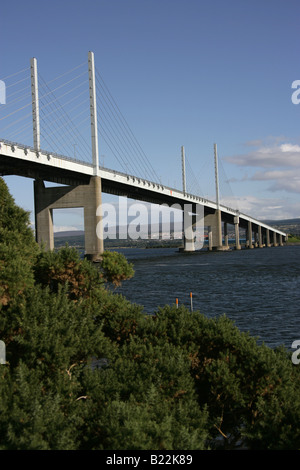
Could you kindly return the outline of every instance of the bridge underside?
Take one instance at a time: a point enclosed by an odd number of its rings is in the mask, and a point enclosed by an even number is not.
[[[46,188],[41,180],[36,180],[34,184],[35,192],[35,206],[37,242],[46,244],[49,249],[54,249],[53,224],[53,210],[60,208],[84,207],[85,241],[85,252],[90,259],[95,260],[100,257],[104,249],[103,238],[99,237],[99,233],[103,234],[102,215],[97,210],[101,202],[101,192],[108,193],[114,195],[127,197],[134,200],[139,200],[154,204],[166,204],[170,206],[177,204],[182,207],[184,219],[185,215],[182,201],[171,198],[161,198],[147,189],[138,191],[134,188],[117,183],[113,184],[109,181],[98,177],[91,177],[88,184],[81,184],[73,186]],[[270,234],[270,230],[236,216],[232,216],[205,206],[202,213],[203,219],[203,224],[208,233],[208,249],[221,251],[229,249],[229,227],[234,227],[234,246],[237,250],[241,249],[240,238],[240,230],[244,230],[246,237],[246,247],[251,248],[258,247],[283,245],[283,239],[280,234],[277,239],[275,231]],[[195,251],[193,226],[192,222],[183,235],[183,251]],[[196,203],[191,204],[193,214],[197,212]]]
[[[74,186],[81,184],[89,184],[90,176],[76,172],[73,172],[68,170],[50,166],[45,166],[44,164],[37,162],[31,162],[29,166],[27,160],[18,159],[14,159],[13,164],[11,158],[1,154],[0,163],[0,175],[2,176],[15,175],[29,178],[39,180],[51,182],[59,184]]]
[[[102,237],[96,236],[102,228],[102,215],[97,213],[97,209],[101,203],[101,192],[159,205],[163,204],[171,206],[176,204],[183,208],[185,203],[181,197],[153,191],[151,187],[145,183],[144,187],[127,184],[117,179],[108,179],[104,177],[97,177],[49,165],[37,162],[31,162],[29,166],[27,161],[16,159],[12,162],[12,158],[1,154],[0,163],[0,176],[16,175],[35,179],[34,186],[36,233],[37,241],[50,249],[54,249],[53,222],[53,210],[60,208],[84,207],[85,239],[85,250],[88,257],[95,260],[100,256],[104,249]],[[240,230],[246,230],[246,245],[250,248],[284,244],[282,234],[276,235],[276,231],[263,227],[259,223],[255,224],[234,214],[230,214],[203,204],[204,225],[207,229],[208,235],[208,245],[210,250],[224,250],[229,249],[229,241],[228,227],[233,225],[235,237],[235,248],[240,250]],[[189,235],[184,240],[184,251],[194,251],[192,227],[190,227]],[[44,181],[60,184],[65,186],[45,188]],[[197,204],[191,200],[192,207],[195,213]]]

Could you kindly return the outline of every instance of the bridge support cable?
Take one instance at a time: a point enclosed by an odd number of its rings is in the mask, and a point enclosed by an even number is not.
[[[124,157],[128,161],[126,166],[134,169],[134,171],[138,170],[137,176],[139,176],[141,171],[145,174],[146,178],[151,179],[154,181],[159,181],[159,179],[149,160],[145,154],[127,122],[120,110],[116,102],[100,74],[96,68],[96,78],[99,90],[98,97],[101,101],[101,118],[103,118],[103,111],[105,111],[105,115],[106,121],[111,123],[110,126],[114,128],[114,134],[117,138],[119,143],[123,149]]]
[[[200,197],[204,197],[203,192],[195,175],[192,168],[188,158],[186,158],[186,167],[187,187],[187,192],[191,194]]]
[[[182,171],[182,176],[183,180],[182,182],[183,188],[186,187],[183,191],[198,197],[203,197],[203,192],[200,187],[199,183],[193,171],[191,164],[184,148],[183,146],[182,148],[184,153],[184,157],[181,149]],[[183,165],[183,160],[184,162],[184,168]],[[184,183],[185,180],[185,185]]]
[[[81,64],[51,80],[47,83],[37,71],[36,59],[31,59],[29,68],[23,69],[19,72],[4,77],[6,87],[8,100],[5,106],[1,106],[0,113],[0,134],[12,142],[20,141],[31,147],[48,149],[52,153],[60,154],[65,153],[69,158],[74,153],[74,158],[91,164],[91,143],[84,139],[84,133],[87,133],[89,116],[88,99],[88,79],[86,70],[74,77],[67,76],[87,63]],[[69,113],[75,109],[79,112],[71,119]],[[85,100],[80,101],[77,99],[85,93]],[[51,91],[49,84],[53,85],[55,81],[55,86]],[[30,112],[26,112],[28,107],[32,108]],[[77,151],[77,156],[75,157],[75,146]],[[60,94],[59,98],[53,91]],[[80,77],[85,76],[84,82]],[[23,106],[21,102],[27,100]],[[27,82],[26,88],[23,83]],[[68,112],[65,110],[68,105]],[[81,90],[84,85],[84,91]]]
[[[79,152],[81,156],[80,160],[91,163],[90,153],[89,151],[90,145],[82,135],[78,128],[78,125],[74,125],[74,118],[70,119],[69,113],[65,110],[65,106],[60,102],[60,98],[55,97],[54,100],[46,102],[41,109],[45,118],[45,126],[43,129],[43,134],[51,135],[55,134],[55,140],[61,139],[64,147],[67,147],[67,155],[72,154],[72,146],[74,145],[78,146]],[[50,114],[54,115],[54,119],[50,121],[48,118]],[[46,112],[45,108],[50,105],[50,112]],[[89,115],[87,107],[86,106],[87,119]],[[69,93],[75,91],[74,87],[73,89],[66,93]],[[68,101],[69,104],[74,98]],[[60,153],[57,149],[56,153]]]
[[[31,69],[28,67],[26,67],[24,68],[19,71],[4,77],[1,77],[1,80],[5,82],[6,81],[12,77],[15,77],[17,75],[21,74],[21,73],[29,71]]]
[[[124,159],[123,153],[121,148],[118,148],[119,146],[116,142],[112,135],[102,124],[98,115],[99,128],[101,129],[101,136],[117,161],[119,163],[122,170],[125,174],[129,174],[131,169],[132,171],[133,169],[132,173],[134,174],[138,173],[130,166],[129,165],[126,159]]]
[[[118,126],[118,122],[112,114],[111,108],[100,91],[97,96],[100,97],[100,107],[101,111],[98,111],[98,120],[101,131],[101,137],[107,145],[125,173],[130,173],[140,175],[144,172],[143,168],[139,168],[139,161],[134,160],[131,155],[132,152],[128,152],[127,148],[127,144]]]
[[[64,77],[69,74],[74,72],[76,70],[84,66],[84,67],[86,66],[86,62],[84,62],[80,64],[67,71],[62,74],[61,74],[53,79],[52,79],[47,82],[48,84],[49,85],[53,83],[55,81],[59,80],[63,77]],[[82,75],[81,73],[80,77]]]
[[[238,208],[239,209],[237,201],[230,184],[230,180],[227,175],[223,165],[221,160],[223,159],[219,158],[219,186],[220,194],[222,198],[223,202],[226,206],[235,207],[238,212]]]
[[[57,97],[40,75],[40,80],[43,87],[47,92],[42,95],[40,99],[41,105],[41,112],[44,118],[43,121],[44,125],[42,128],[42,136],[56,153],[61,153],[61,148],[66,149],[66,155],[71,156],[74,151],[74,146],[78,147],[78,154],[75,158],[81,161],[85,161],[91,164],[90,151],[90,145],[82,134],[79,128],[79,124],[74,123],[75,119],[85,113],[86,117],[81,121],[80,126],[84,123],[88,121],[89,115],[87,103],[86,99],[76,103],[74,107],[66,111],[66,107],[80,96],[88,93],[87,88],[87,79],[64,92],[61,96]],[[84,104],[86,104],[84,109],[79,112],[75,117],[70,118],[69,113],[73,110]],[[62,98],[75,92],[75,96],[69,97],[67,102],[62,103]],[[56,90],[73,81],[73,79],[62,85],[58,86]],[[77,90],[85,84],[84,90],[80,92]],[[50,114],[55,119],[48,120]],[[77,80],[82,74],[76,76]],[[51,138],[54,134],[55,140]],[[49,107],[50,111],[45,109]],[[80,158],[76,157],[80,154]]]
[[[2,90],[6,93],[0,98],[5,99],[0,108],[0,135],[11,141],[16,141],[16,135],[22,133],[32,125],[31,114],[28,110],[31,106],[30,70],[30,67],[26,67],[19,71],[1,78]],[[25,136],[28,144],[32,144],[32,132],[27,132]]]
[[[110,94],[106,90],[100,80],[98,75],[97,79],[99,92],[98,95],[101,101],[100,105],[101,113],[101,117],[99,117],[99,121],[101,121],[101,128],[103,132],[103,138],[112,151],[113,146],[114,149],[113,154],[120,164],[125,173],[131,173],[141,177],[144,173],[144,176],[151,179],[151,177],[140,164],[140,158],[133,158],[136,151],[125,128],[121,115],[118,113],[118,109],[114,103],[113,99]],[[110,144],[107,141],[108,135]]]

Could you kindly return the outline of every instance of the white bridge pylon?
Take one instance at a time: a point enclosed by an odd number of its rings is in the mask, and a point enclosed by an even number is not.
[[[103,217],[101,210],[101,196],[103,192],[161,205],[165,204],[169,206],[178,205],[184,211],[184,206],[189,207],[189,213],[198,214],[201,207],[203,218],[203,224],[208,230],[208,249],[221,250],[229,250],[227,225],[233,225],[235,234],[235,248],[240,250],[239,232],[240,228],[246,229],[247,244],[248,248],[282,245],[287,234],[236,210],[221,204],[219,198],[217,145],[214,144],[216,195],[216,202],[188,193],[186,186],[185,161],[185,149],[181,146],[182,170],[182,190],[165,186],[157,181],[99,166],[98,127],[98,119],[94,53],[88,52],[88,73],[89,83],[91,142],[92,152],[91,163],[85,163],[73,158],[41,149],[40,104],[38,81],[37,62],[35,58],[31,59],[30,67],[31,71],[32,118],[33,128],[33,147],[0,138],[0,175],[16,174],[34,179],[36,234],[38,243],[45,243],[49,249],[54,249],[53,230],[53,210],[65,207],[84,207],[85,239],[85,249],[87,257],[96,261],[104,251],[103,237],[98,236]],[[184,251],[191,251],[195,249],[192,229],[193,223],[184,224]],[[43,181],[50,181],[65,185],[60,188],[46,188]],[[223,240],[222,227],[224,232]]]

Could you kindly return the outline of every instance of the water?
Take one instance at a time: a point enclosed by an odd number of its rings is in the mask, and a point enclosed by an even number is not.
[[[199,311],[209,317],[214,317],[226,314],[241,331],[246,331],[271,347],[283,345],[290,349],[293,341],[300,339],[300,268],[299,264],[300,246],[284,246],[259,249],[223,252],[180,253],[175,249],[131,249],[117,250],[124,254],[128,260],[134,264],[135,274],[134,278],[123,283],[122,287],[116,290],[132,302],[143,305],[145,313],[154,313],[158,306],[175,303],[177,297],[179,302],[190,308],[190,291],[193,295],[193,309]]]

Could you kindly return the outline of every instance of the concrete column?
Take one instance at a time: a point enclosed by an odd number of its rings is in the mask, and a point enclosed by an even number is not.
[[[43,181],[39,180],[34,180],[34,194],[35,216],[35,235],[37,243],[41,246],[45,246],[45,249],[53,250],[54,248],[53,218],[53,210],[48,207],[43,207],[43,194],[46,189]]]
[[[217,237],[218,243],[217,250],[223,250],[222,230],[221,210],[219,208],[216,212],[217,222],[217,227],[216,225],[217,233]]]
[[[183,215],[183,220],[184,242],[184,246],[183,251],[195,251],[195,235],[193,227],[197,222],[197,209],[195,204],[184,204]]]
[[[224,243],[225,247],[229,247],[229,243],[228,228],[228,224],[226,223],[224,223]]]
[[[279,245],[282,246],[283,246],[283,239],[281,233],[279,236]]]
[[[263,247],[262,236],[262,228],[259,224],[258,229],[258,245],[261,249]]]
[[[252,249],[253,248],[252,239],[252,225],[251,221],[248,221],[247,238],[247,244],[248,248]]]
[[[195,251],[194,239],[193,226],[192,216],[190,215],[186,209],[183,212],[183,220],[184,232],[183,236],[184,246],[184,251]]]
[[[266,229],[266,243],[267,247],[270,247],[271,246],[270,241],[270,234],[269,229]]]
[[[239,239],[239,217],[237,216],[235,217],[234,217],[235,235],[235,248],[240,251],[241,247]]]
[[[208,239],[209,247],[209,251],[212,251],[213,245],[213,236],[212,227],[210,226],[208,226]]]
[[[221,214],[221,210],[216,210],[214,214],[209,214],[205,216],[204,221],[204,225],[210,227],[209,232],[209,247],[214,250],[226,250],[229,248],[227,247],[222,245],[222,233]]]
[[[104,249],[102,218],[102,201],[101,178],[95,176],[91,178],[89,187],[90,197],[85,198],[84,213],[85,237],[85,249],[86,257],[94,261],[103,253]]]
[[[274,230],[273,235],[273,244],[275,247],[278,246],[277,241],[276,233]]]
[[[53,209],[84,207],[85,243],[85,256],[93,261],[99,259],[104,250],[101,202],[101,178],[95,176],[90,178],[90,183],[86,185],[55,187],[45,188],[43,181],[34,181],[35,208],[36,232],[36,238],[39,244],[44,243],[46,249],[50,250],[54,250],[53,217]]]

